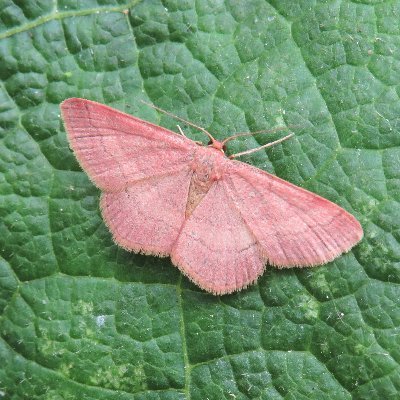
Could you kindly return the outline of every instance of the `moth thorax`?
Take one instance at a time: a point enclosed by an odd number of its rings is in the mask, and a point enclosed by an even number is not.
[[[188,199],[186,207],[186,217],[190,216],[195,209],[213,185],[221,177],[221,164],[219,155],[209,154],[203,154],[195,158],[192,167],[192,171],[193,171],[189,189]]]

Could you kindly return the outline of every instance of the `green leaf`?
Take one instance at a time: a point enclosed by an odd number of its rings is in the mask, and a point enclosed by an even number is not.
[[[86,1],[3,0],[0,17],[0,398],[11,399],[308,399],[395,399],[400,391],[400,245],[400,57],[400,1],[291,1],[287,0],[167,1],[90,0]],[[260,130],[285,125],[299,125],[294,139],[247,157],[243,160],[332,200],[354,214],[363,224],[365,238],[354,250],[328,265],[313,269],[281,271],[269,267],[257,284],[237,294],[215,297],[200,290],[181,275],[169,260],[128,253],[115,246],[99,214],[99,192],[80,169],[68,146],[58,104],[68,97],[83,97],[99,101],[174,130],[177,122],[142,105],[141,98],[202,126],[221,138],[235,132]],[[278,135],[260,135],[231,143],[229,151],[242,151],[268,142]],[[184,128],[190,138],[205,141],[201,133]]]

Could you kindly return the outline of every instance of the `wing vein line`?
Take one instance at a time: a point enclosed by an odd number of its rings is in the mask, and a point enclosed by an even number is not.
[[[265,258],[260,250],[261,246],[262,247],[256,235],[244,217],[240,209],[234,200],[232,192],[234,192],[234,190],[229,190],[228,184],[226,177],[229,175],[225,174],[223,180],[225,188],[225,192],[226,192],[228,198],[233,205],[235,209],[238,213],[248,231],[255,241],[258,246],[261,258],[265,260]],[[229,183],[232,187],[232,182]]]
[[[174,175],[184,171],[186,168],[189,172],[189,169],[186,165],[180,169],[173,170],[169,170],[162,173],[156,174],[149,176],[145,176],[134,180],[130,180],[126,182],[125,190],[130,187],[134,186],[135,184],[153,179],[157,179],[166,176]],[[114,192],[109,190],[101,190],[106,193],[111,193],[120,192],[121,190],[119,189]],[[107,171],[103,172],[106,173]]]

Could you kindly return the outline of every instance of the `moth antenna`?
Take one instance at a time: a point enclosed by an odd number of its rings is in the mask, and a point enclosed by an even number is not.
[[[177,127],[180,132],[180,134],[186,138],[187,138],[187,137],[184,132],[181,128],[180,125],[177,125]],[[195,143],[199,145],[204,146],[204,144],[202,142],[198,141],[194,141]]]
[[[252,136],[256,134],[265,133],[273,133],[284,130],[289,129],[301,128],[301,126],[299,125],[287,125],[289,126],[284,126],[273,128],[274,129],[261,130],[253,132],[240,132],[228,137],[224,140],[222,142],[223,145],[226,145],[226,143],[239,137]]]
[[[195,124],[184,119],[171,113],[156,106],[150,103],[144,102],[146,101],[141,100],[141,102],[148,106],[173,118],[183,122],[188,125],[193,127],[201,131],[206,134],[213,143],[217,142],[214,138],[208,131],[201,127],[196,125]]]
[[[272,142],[266,144],[257,148],[252,149],[238,153],[230,155],[229,158],[230,159],[236,158],[242,156],[242,155],[251,154],[260,150],[264,148],[267,148],[279,143],[280,143],[294,136],[294,133],[292,133],[282,138]]]
[[[177,127],[179,131],[182,136],[187,137],[181,128],[179,124],[178,123]]]

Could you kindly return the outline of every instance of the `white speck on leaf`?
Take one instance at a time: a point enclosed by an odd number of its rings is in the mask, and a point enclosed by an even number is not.
[[[104,315],[100,315],[96,317],[96,323],[98,327],[100,327],[104,326],[105,322],[105,317]]]

